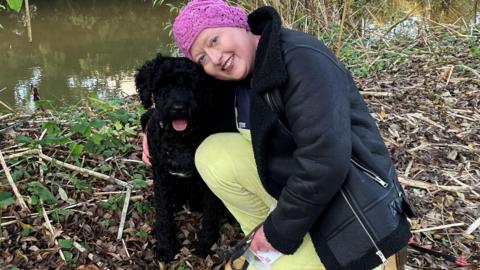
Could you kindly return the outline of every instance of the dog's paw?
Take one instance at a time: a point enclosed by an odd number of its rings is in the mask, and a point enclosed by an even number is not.
[[[156,258],[157,260],[162,262],[167,263],[171,262],[174,258],[177,250],[175,248],[171,247],[172,248],[156,248],[155,253],[156,251]]]
[[[199,242],[194,246],[195,250],[192,252],[196,255],[202,258],[208,257],[206,256],[213,253],[212,249],[211,251],[212,244],[207,244],[200,242]]]

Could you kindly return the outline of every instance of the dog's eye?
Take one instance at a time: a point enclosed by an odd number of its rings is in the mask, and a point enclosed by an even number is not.
[[[212,45],[214,45],[218,43],[219,37],[218,36],[214,36],[211,41]]]

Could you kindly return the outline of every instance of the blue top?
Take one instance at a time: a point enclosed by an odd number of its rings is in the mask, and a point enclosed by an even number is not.
[[[250,92],[251,90],[248,84],[249,80],[245,80],[240,83],[236,91],[235,97],[236,101],[235,103],[237,114],[237,127],[241,129],[250,129]]]

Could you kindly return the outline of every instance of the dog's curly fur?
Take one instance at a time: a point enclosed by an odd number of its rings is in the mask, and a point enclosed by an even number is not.
[[[223,113],[219,116],[218,111],[229,111],[227,106],[233,107],[233,86],[213,79],[206,75],[201,67],[186,58],[166,57],[159,54],[155,58],[146,62],[138,71],[135,76],[135,81],[143,106],[148,110],[142,117],[141,122],[147,136],[154,180],[154,195],[156,214],[155,234],[156,238],[156,259],[166,262],[171,261],[179,250],[180,245],[176,236],[177,230],[174,223],[173,214],[176,209],[187,201],[192,210],[203,210],[202,224],[198,242],[195,247],[195,253],[200,256],[206,256],[219,236],[219,222],[226,212],[223,204],[208,188],[196,171],[194,163],[195,150],[205,137],[212,133],[235,130],[234,126],[221,123],[235,123],[229,120],[234,116]],[[176,118],[186,120],[187,124],[185,130],[176,131],[173,122]],[[225,100],[232,100],[231,104],[225,102]]]

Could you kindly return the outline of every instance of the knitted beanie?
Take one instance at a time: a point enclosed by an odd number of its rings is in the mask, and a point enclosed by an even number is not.
[[[193,61],[190,51],[192,45],[199,34],[206,28],[225,27],[237,27],[249,30],[246,13],[243,9],[229,5],[222,0],[192,0],[180,11],[173,24],[173,34],[176,44],[184,55]]]

